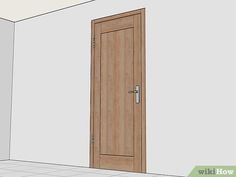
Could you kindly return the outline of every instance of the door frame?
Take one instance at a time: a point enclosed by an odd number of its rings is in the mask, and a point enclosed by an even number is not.
[[[141,117],[142,121],[142,136],[141,134],[142,140],[141,139],[142,145],[141,155],[142,159],[142,172],[146,174],[146,51],[145,22],[145,8],[140,9],[127,12],[109,16],[101,18],[96,19],[91,21],[91,70],[90,91],[90,142],[89,140],[90,148],[90,168],[94,168],[94,142],[93,144],[94,138],[93,140],[94,134],[94,111],[93,113],[94,107],[94,79],[95,51],[95,46],[94,48],[95,38],[94,36],[95,32],[95,24],[107,21],[121,18],[140,14],[141,16],[141,49],[142,71],[142,85],[141,87],[142,91],[141,98],[142,113]]]

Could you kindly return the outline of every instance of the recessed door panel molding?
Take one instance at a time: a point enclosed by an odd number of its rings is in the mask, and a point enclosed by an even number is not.
[[[145,99],[145,8],[133,11],[98,19],[92,21],[92,43],[91,88],[91,123],[90,156],[90,167],[99,168],[139,172],[146,172],[146,113],[145,109],[146,104]]]

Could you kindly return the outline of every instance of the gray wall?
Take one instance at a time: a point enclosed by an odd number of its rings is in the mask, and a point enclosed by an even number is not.
[[[235,152],[236,144],[233,138],[236,133],[235,125],[236,109],[236,85],[235,81],[236,69],[236,25],[235,21],[236,13],[236,0],[200,0],[196,1],[182,0],[137,0],[133,1],[121,0],[98,0],[93,3],[69,9],[44,16],[16,23],[16,45],[15,52],[12,137],[11,158],[16,159],[60,163],[84,166],[89,166],[89,140],[90,54],[90,43],[91,19],[144,7],[147,11],[147,162],[147,170],[152,173],[180,175],[186,176],[195,165],[229,165],[236,164]]]
[[[9,158],[10,134],[10,130],[11,108],[11,101],[12,81],[12,67],[14,48],[13,42],[14,36],[14,23],[0,19],[0,160],[10,159]]]

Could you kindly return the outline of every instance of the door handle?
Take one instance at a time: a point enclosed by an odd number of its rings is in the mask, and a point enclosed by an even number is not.
[[[136,85],[135,90],[127,92],[131,94],[133,94],[131,93],[135,94],[136,105],[137,104],[139,104],[141,99],[141,89],[140,85]]]

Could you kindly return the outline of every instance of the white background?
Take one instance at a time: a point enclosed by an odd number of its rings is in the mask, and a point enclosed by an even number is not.
[[[236,164],[235,152],[236,146],[234,138],[236,131],[235,127],[236,117],[236,85],[235,81],[236,73],[236,25],[235,21],[236,13],[236,2],[232,0],[199,0],[195,1],[183,0],[137,0],[133,1],[121,0],[98,0],[93,3],[69,9],[29,20],[16,23],[16,39],[14,77],[13,110],[11,152],[11,159],[17,159],[85,166],[89,166],[89,125],[90,117],[89,113],[90,89],[90,44],[91,20],[97,18],[140,8],[146,8],[147,32],[147,171],[153,173],[179,175],[187,175],[195,165],[231,165]]]
[[[22,0],[18,1],[14,0],[1,0],[0,13],[0,17],[6,19],[13,21],[18,21],[27,18],[45,13],[59,9],[75,5],[86,2],[90,1],[88,0],[59,0],[61,1],[55,0],[49,0],[51,1],[45,0],[33,0],[35,1],[29,0]]]

